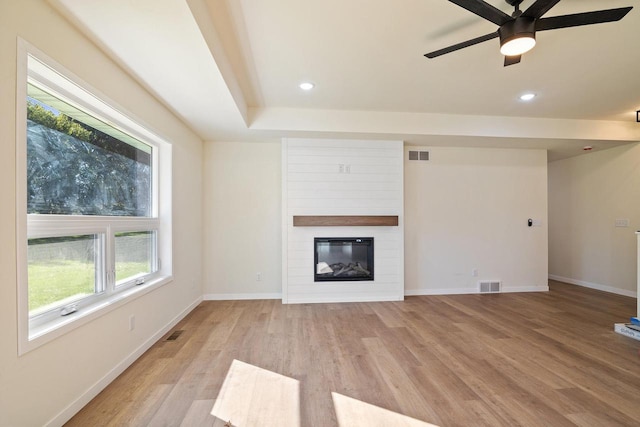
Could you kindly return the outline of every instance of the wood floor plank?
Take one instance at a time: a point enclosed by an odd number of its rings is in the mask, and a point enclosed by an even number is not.
[[[194,400],[191,405],[185,416],[180,424],[180,427],[191,427],[195,426],[202,427],[212,427],[216,424],[220,424],[219,420],[211,414],[211,409],[214,403],[214,400]]]
[[[585,420],[594,419],[599,419],[604,421],[599,424],[593,424],[591,425],[636,426],[638,425],[638,420],[628,416],[617,410],[590,393],[578,387],[558,390],[557,392],[562,395],[564,400],[571,402],[575,409],[569,413],[568,417],[575,422],[581,420],[579,425],[583,425]]]
[[[410,417],[426,421],[433,424],[440,424],[440,420],[436,410],[424,398],[411,380],[407,371],[408,368],[399,360],[394,358],[392,354],[379,338],[362,338],[366,346],[373,358],[379,373],[383,379],[387,389],[393,397],[397,403],[397,411],[395,405],[387,404],[385,407],[395,412],[399,412]]]
[[[173,388],[173,385],[165,384],[157,384],[155,387],[151,388],[150,392],[144,395],[140,395],[138,407],[130,407],[126,410],[121,410],[118,417],[113,419],[115,425],[138,426],[146,426],[150,425],[152,419],[163,403]]]
[[[339,427],[335,403],[341,402],[343,419],[373,423],[385,419],[398,425],[481,426],[640,426],[640,342],[614,333],[613,322],[622,322],[635,313],[636,299],[550,281],[550,291],[537,293],[408,297],[404,302],[282,305],[279,301],[204,301],[82,410],[67,424],[71,426],[224,426],[229,421],[211,414],[235,362],[283,379],[280,386],[246,378],[235,382],[233,388],[247,398],[231,400],[246,426],[276,425],[278,417],[287,419],[296,427]],[[300,385],[294,406],[279,412],[277,396],[291,396],[288,380]],[[183,332],[174,342],[165,340],[175,329]],[[283,414],[292,414],[296,404],[298,417]]]

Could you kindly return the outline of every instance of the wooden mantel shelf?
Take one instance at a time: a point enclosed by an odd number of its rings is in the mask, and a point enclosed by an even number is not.
[[[398,226],[398,215],[393,216],[293,216],[293,227],[300,226]]]

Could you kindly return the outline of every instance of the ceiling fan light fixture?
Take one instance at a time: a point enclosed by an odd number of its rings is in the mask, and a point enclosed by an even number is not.
[[[500,51],[504,56],[516,56],[521,55],[527,52],[532,49],[536,45],[536,41],[534,37],[526,36],[522,36],[511,40],[506,42],[501,46]]]
[[[518,56],[532,49],[536,45],[535,32],[535,20],[530,18],[523,17],[519,17],[501,26],[498,30],[501,45],[500,52],[506,56]]]

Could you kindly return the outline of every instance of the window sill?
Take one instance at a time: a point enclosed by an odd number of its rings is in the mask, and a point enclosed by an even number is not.
[[[173,281],[173,276],[163,276],[142,285],[135,286],[118,293],[69,315],[60,317],[52,321],[33,329],[28,328],[29,332],[28,337],[21,337],[18,350],[20,356],[32,350],[96,319],[160,287]]]

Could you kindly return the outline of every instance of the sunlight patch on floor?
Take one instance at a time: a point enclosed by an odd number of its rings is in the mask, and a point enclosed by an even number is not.
[[[422,421],[370,404],[333,392],[332,397],[339,427],[387,427],[391,426],[396,427],[437,427],[439,426]]]
[[[300,427],[300,402],[299,381],[234,359],[214,404],[211,414],[221,420],[229,421],[232,426],[246,427],[251,426],[272,427]]]
[[[274,372],[251,365],[237,360],[233,360],[211,411],[212,415],[229,426],[238,427],[300,427],[300,385],[299,381]],[[439,427],[356,399],[332,392],[332,398],[339,427]]]

